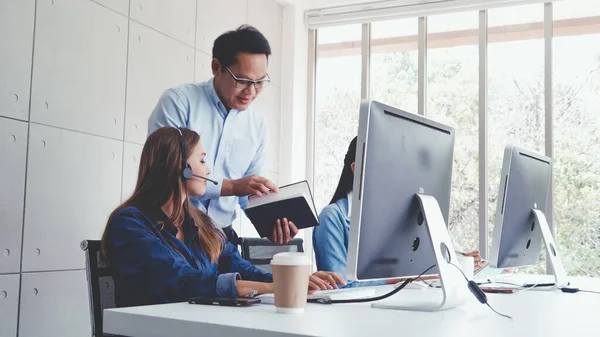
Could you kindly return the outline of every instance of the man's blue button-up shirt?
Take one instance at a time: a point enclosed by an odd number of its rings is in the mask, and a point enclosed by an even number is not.
[[[192,204],[205,212],[221,227],[226,227],[232,224],[236,217],[235,209],[238,202],[243,210],[247,205],[247,197],[239,198],[235,196],[220,197],[223,179],[235,180],[253,174],[261,174],[266,156],[266,144],[268,137],[268,128],[264,116],[252,110],[243,111],[232,109],[228,112],[216,93],[212,79],[207,82],[188,84],[166,90],[160,98],[148,122],[148,129],[149,135],[159,128],[167,126],[180,127],[185,127],[195,131],[201,136],[201,141],[207,153],[206,161],[212,172],[210,178],[218,181],[219,185],[208,184],[206,194],[201,197],[191,197]]]

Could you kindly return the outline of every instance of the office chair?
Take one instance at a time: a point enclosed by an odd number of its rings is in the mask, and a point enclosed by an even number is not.
[[[270,263],[275,254],[283,252],[304,252],[303,245],[303,240],[300,238],[296,238],[285,244],[281,245],[275,244],[265,238],[240,238],[241,252],[242,257],[257,267],[268,272],[273,272]]]
[[[83,240],[80,245],[81,249],[85,252],[86,266],[86,272],[88,284],[88,289],[90,308],[90,314],[92,337],[96,337],[117,336],[110,334],[103,334],[103,310],[109,308],[115,308],[115,285],[112,277],[111,270],[106,262],[101,259],[101,242],[97,240]]]

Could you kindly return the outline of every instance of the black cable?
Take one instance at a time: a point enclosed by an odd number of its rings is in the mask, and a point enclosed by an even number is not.
[[[589,293],[600,294],[600,292],[596,291],[586,290],[582,290],[578,288],[569,288],[563,287],[565,288],[560,288],[561,291],[567,293],[573,293],[582,292]]]
[[[468,287],[469,289],[481,304],[486,304],[492,311],[501,316],[512,320],[513,318],[510,316],[503,314],[502,314],[497,311],[488,303],[486,294],[481,290],[475,281],[471,280],[468,279],[464,273],[459,267],[452,263],[448,263],[458,269],[468,283]]]
[[[500,313],[497,311],[486,302],[485,304],[493,311],[497,314],[501,316],[512,320],[513,318],[510,316]]]
[[[406,280],[398,287],[392,291],[380,296],[368,298],[355,299],[337,300],[331,300],[330,296],[326,296],[318,298],[308,300],[308,302],[314,303],[325,304],[340,304],[357,303],[361,303],[377,301],[385,299],[395,294],[404,288],[410,283],[419,278],[437,265],[432,265],[423,272],[416,278],[411,278]]]
[[[551,287],[555,286],[555,283],[543,283],[533,284],[530,283],[522,285],[524,288],[529,288],[546,287]]]
[[[428,282],[427,281],[420,277],[417,278],[412,282],[417,281],[419,280],[424,283],[429,287],[435,287],[434,285]]]

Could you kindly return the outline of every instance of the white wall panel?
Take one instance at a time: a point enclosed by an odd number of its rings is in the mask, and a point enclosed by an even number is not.
[[[19,304],[19,297],[20,275],[16,274],[17,275],[0,275],[0,336],[5,337],[17,337],[17,324]]]
[[[0,118],[0,154],[2,158],[0,164],[0,273],[16,273],[20,272],[23,216],[25,181],[28,123],[4,118]]]
[[[106,7],[116,11],[125,16],[128,16],[129,6],[129,0],[92,0]]]
[[[214,41],[216,38],[227,31],[236,29],[241,25],[247,23],[247,11],[248,5],[247,0],[221,0],[217,1],[211,0],[198,0],[197,19],[196,48],[212,56],[212,49]]]
[[[265,116],[269,130],[269,138],[267,146],[267,160],[265,164],[265,170],[279,172],[279,154],[281,106],[281,90],[274,86],[268,86],[257,96],[256,101],[252,103],[251,108],[255,113],[260,113]]]
[[[122,200],[123,202],[130,197],[135,189],[136,184],[138,175],[139,164],[143,146],[141,145],[125,142],[124,143],[124,148],[123,175]]]
[[[23,271],[40,271],[84,268],[84,260],[78,244],[85,239],[99,239],[106,224],[108,216],[113,209],[119,205],[121,196],[122,143],[118,141],[35,124],[31,124],[27,174],[26,208],[24,225],[23,262],[22,267]]]
[[[265,174],[265,178],[266,178],[272,181],[275,185],[279,186],[279,174],[278,172],[270,171],[266,171]]]
[[[38,0],[37,5],[36,32],[32,90],[31,121],[118,139],[123,138],[127,35],[127,19],[111,10],[90,1],[72,0]]]
[[[212,56],[209,55],[202,52],[196,51],[195,75],[194,82],[204,82],[213,77],[211,66],[212,60]]]
[[[19,337],[46,337],[50,336],[73,337],[91,336],[91,327],[86,275],[84,270],[52,272],[38,273],[26,273],[22,275],[19,332]],[[80,249],[77,255],[83,257],[83,253]]]
[[[125,140],[143,145],[147,137],[147,120],[161,95],[166,89],[193,81],[194,73],[194,49],[186,45],[135,22],[131,22],[130,29],[130,40],[127,93],[126,133]]]
[[[28,121],[29,113],[29,97],[33,39],[34,22],[35,0],[2,0],[0,6],[0,115]]]
[[[272,50],[272,55],[270,59],[268,71],[272,79],[272,83],[280,88],[281,84],[281,71],[282,65],[281,61],[282,51],[283,7],[274,0],[248,0],[248,23],[254,26],[263,33],[268,40]]]
[[[131,19],[135,20],[189,45],[194,47],[196,10],[196,0],[131,0],[131,10],[130,15]]]

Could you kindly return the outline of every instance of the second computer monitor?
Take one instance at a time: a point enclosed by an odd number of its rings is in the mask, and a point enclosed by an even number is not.
[[[543,238],[540,228],[536,228],[537,223],[533,210],[537,209],[546,214],[546,208],[549,195],[552,173],[552,159],[515,146],[509,145],[505,148],[493,234],[490,264],[498,268],[510,268],[534,265],[539,262]]]
[[[450,127],[376,101],[364,100],[361,104],[357,144],[347,275],[349,279],[360,280],[386,279],[418,275],[436,263],[435,255],[416,194],[430,195],[436,198],[446,225],[448,221],[451,185],[455,131]],[[437,274],[439,268],[435,267],[427,274]]]

